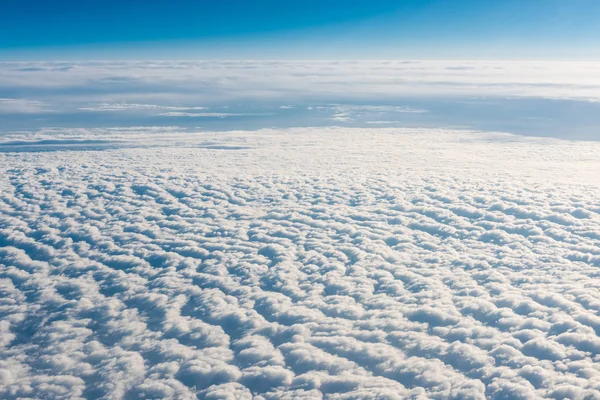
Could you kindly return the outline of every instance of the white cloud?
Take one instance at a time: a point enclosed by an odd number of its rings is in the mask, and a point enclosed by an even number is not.
[[[76,62],[0,63],[0,87],[40,90],[41,94],[48,90],[86,88],[95,94],[84,99],[96,104],[84,107],[98,109],[105,107],[115,110],[115,103],[147,103],[149,99],[176,99],[176,103],[218,101],[232,99],[309,99],[343,98],[347,100],[371,100],[365,104],[392,98],[453,96],[480,97],[483,92],[488,97],[535,97],[592,101],[600,101],[600,80],[598,63],[556,62],[413,61],[291,61],[166,61],[144,62],[97,62]],[[97,107],[97,92],[112,99],[111,105]]]
[[[92,107],[80,107],[79,110],[86,111],[126,111],[163,110],[202,110],[206,107],[189,107],[171,106],[148,104],[124,103],[102,103]]]
[[[48,105],[42,101],[13,98],[0,98],[0,114],[28,114],[49,112],[50,111],[47,107]]]
[[[274,115],[267,113],[234,113],[212,112],[168,112],[158,114],[159,116],[174,117],[187,117],[198,118],[215,117],[220,118],[242,116],[263,116]]]
[[[233,398],[499,398],[594,398],[600,396],[598,361],[600,354],[600,285],[597,278],[600,237],[599,143],[526,138],[504,134],[445,130],[313,128],[223,132],[185,132],[177,128],[130,127],[110,129],[57,129],[11,136],[10,141],[55,139],[54,152],[16,152],[4,146],[0,163],[0,398]],[[99,151],[82,151],[71,141],[104,138],[128,139],[130,146]]]
[[[365,119],[374,118],[379,118],[386,115],[393,114],[402,114],[406,113],[411,114],[421,114],[429,112],[424,109],[402,106],[385,106],[363,105],[329,105],[327,106],[320,106],[310,107],[310,109],[319,111],[324,110],[331,113],[331,118],[333,121],[344,122],[350,122],[355,120],[355,118],[360,117]],[[367,123],[374,124],[384,124],[393,123],[395,122],[375,120],[376,121],[366,121]]]

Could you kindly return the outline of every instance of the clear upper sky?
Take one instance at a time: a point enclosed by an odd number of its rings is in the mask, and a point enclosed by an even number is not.
[[[594,0],[253,0],[188,0],[172,1],[150,0],[0,0],[0,60],[59,59],[201,59],[214,58],[237,59],[247,58],[260,59],[526,59],[600,60],[600,0]]]

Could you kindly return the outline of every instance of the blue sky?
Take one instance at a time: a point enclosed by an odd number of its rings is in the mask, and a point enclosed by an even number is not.
[[[294,1],[266,0],[182,1],[172,2],[153,0],[138,1],[92,0],[63,1],[1,0],[0,27],[0,59],[200,59],[212,58],[301,59],[404,59],[411,58],[434,59],[558,59],[577,60],[600,59],[600,2],[596,0],[388,0],[312,0]]]

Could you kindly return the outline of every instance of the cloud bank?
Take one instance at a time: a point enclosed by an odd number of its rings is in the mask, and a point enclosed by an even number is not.
[[[166,126],[175,125],[208,130],[226,130],[340,125],[354,127],[364,127],[375,124],[397,127],[434,128],[438,127],[500,131],[533,136],[547,136],[583,140],[600,140],[600,80],[599,63],[538,62],[426,61],[147,61],[141,62],[90,61],[86,62],[0,62],[0,136],[11,132],[55,127]]]
[[[201,91],[220,96],[276,96],[280,94],[342,93],[347,96],[382,95],[454,95],[521,96],[570,98],[600,100],[600,78],[597,72],[599,63],[588,62],[405,61],[181,61],[105,62],[0,62],[0,86],[7,88],[72,89],[83,86],[111,90],[118,86],[129,88],[146,86],[166,90],[178,90],[185,93]]]
[[[317,398],[591,399],[600,397],[600,283],[600,200],[598,144],[465,131],[333,128],[182,134],[175,129],[126,128],[107,131],[63,130],[55,140],[64,142],[52,152],[0,152],[0,398],[112,398],[233,399]],[[69,141],[94,139],[104,133],[109,138],[134,142],[136,146],[82,152]],[[15,134],[10,140],[32,140]]]
[[[597,72],[599,63],[553,62],[417,61],[199,61],[95,62],[0,62],[0,90],[28,97],[50,97],[85,110],[114,111],[167,108],[179,110],[201,107],[207,103],[256,100],[265,101],[278,99],[282,101],[309,99],[329,101],[335,99],[372,101],[405,97],[482,97],[515,97],[548,98],[600,101],[600,77]],[[81,107],[82,100],[89,104]]]

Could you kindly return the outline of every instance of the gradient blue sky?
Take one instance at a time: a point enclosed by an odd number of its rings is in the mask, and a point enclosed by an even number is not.
[[[207,59],[215,58],[236,59],[248,58],[259,59],[525,59],[600,60],[600,0],[305,0],[301,1],[263,0],[180,1],[172,2],[153,0],[138,1],[92,0],[0,0],[0,60],[63,59]]]

